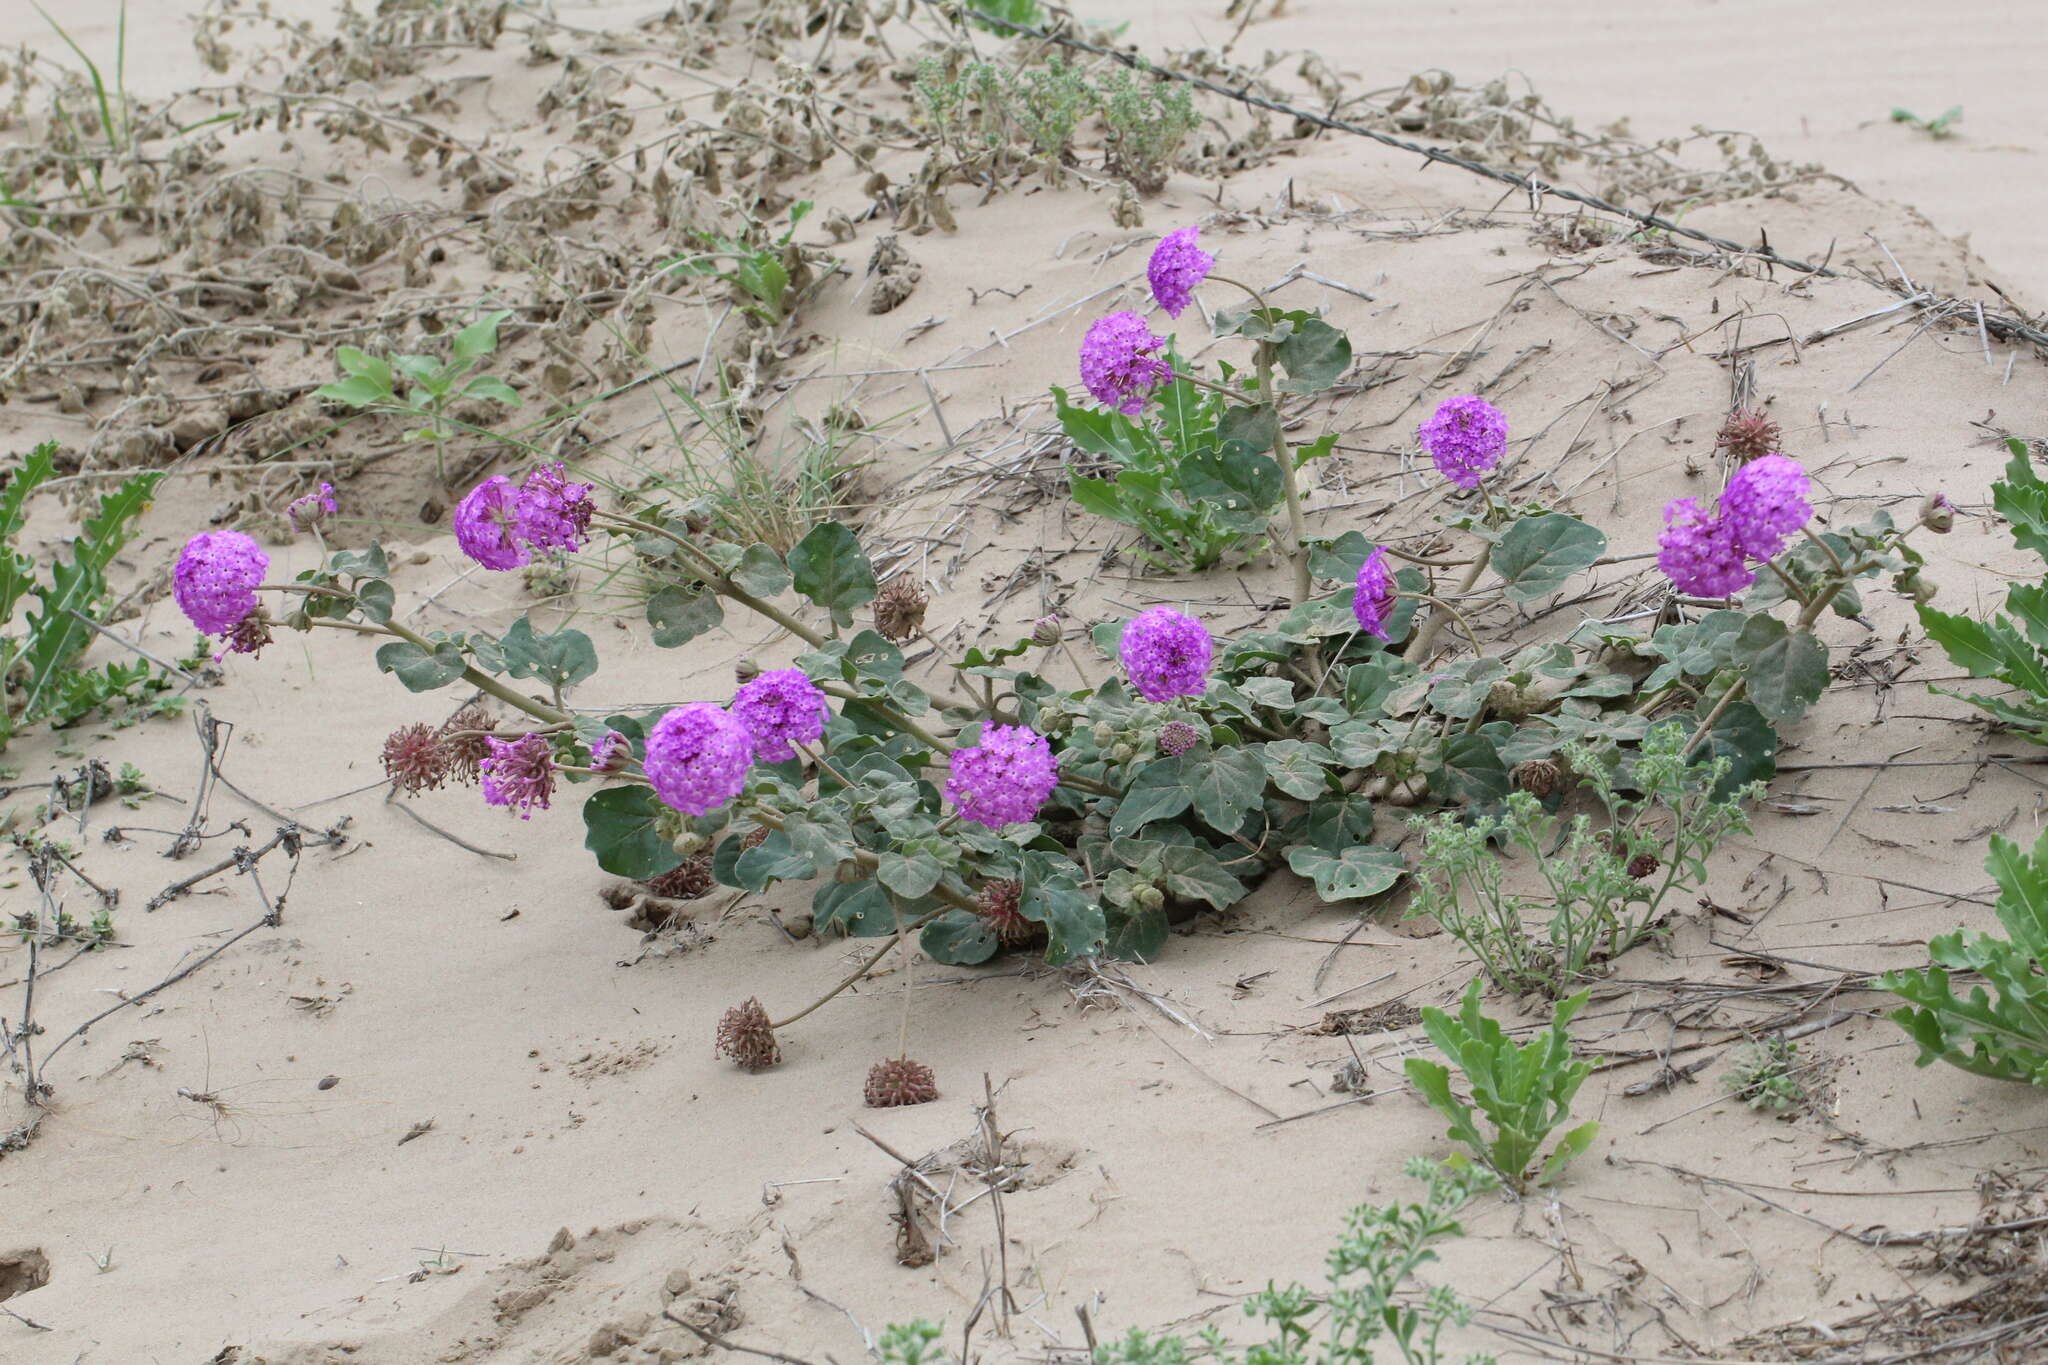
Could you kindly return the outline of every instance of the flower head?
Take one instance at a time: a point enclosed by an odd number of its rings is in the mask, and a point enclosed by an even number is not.
[[[791,743],[810,745],[821,737],[827,708],[823,694],[800,669],[782,669],[765,672],[739,688],[731,704],[730,713],[745,729],[755,759],[765,762],[785,762],[795,757]]]
[[[1419,440],[1445,478],[1463,488],[1477,489],[1484,474],[1496,466],[1505,452],[1509,429],[1505,415],[1477,396],[1459,396],[1444,401],[1418,429]]]
[[[899,1058],[874,1064],[868,1075],[865,1088],[865,1102],[870,1107],[892,1107],[921,1104],[936,1100],[940,1096],[931,1067],[907,1058]]]
[[[184,546],[174,571],[174,598],[198,630],[210,634],[225,634],[258,609],[255,591],[268,567],[269,558],[249,535],[236,531],[226,530],[196,534]]]
[[[1147,269],[1148,278],[1155,300],[1170,317],[1179,318],[1191,300],[1193,289],[1200,284],[1214,266],[1215,257],[1196,245],[1200,227],[1191,225],[1168,234],[1162,238],[1152,254]]]
[[[1692,498],[1681,498],[1668,503],[1664,513],[1665,528],[1659,539],[1658,565],[1680,591],[1706,598],[1728,597],[1751,585],[1756,575],[1744,566],[1742,551],[1732,541],[1721,518],[1708,516]]]
[[[691,703],[668,711],[657,722],[647,738],[643,768],[658,798],[686,815],[699,816],[725,805],[744,789],[753,747],[745,727],[726,710],[710,703]]]
[[[716,1053],[729,1058],[746,1071],[761,1071],[777,1065],[781,1059],[780,1049],[765,1010],[756,997],[728,1010],[721,1018],[716,1035]]]
[[[385,740],[381,754],[382,766],[395,787],[411,795],[440,787],[450,772],[450,753],[428,725],[415,723],[394,731]]]
[[[529,819],[532,808],[548,809],[554,786],[555,767],[551,745],[546,736],[529,733],[510,741],[488,738],[489,752],[479,764],[482,792],[487,804],[515,808],[522,819]]]
[[[1135,688],[1147,701],[1162,702],[1180,696],[1201,696],[1207,689],[1207,675],[1213,656],[1213,645],[1207,629],[1197,620],[1165,606],[1150,608],[1127,623],[1120,637],[1119,655]]]
[[[1766,454],[1746,464],[1732,476],[1719,501],[1720,516],[1735,547],[1758,560],[1769,560],[1781,552],[1789,537],[1803,528],[1813,515],[1807,496],[1809,478],[1800,463],[1782,454]]]
[[[1165,339],[1152,333],[1142,317],[1135,312],[1123,311],[1105,316],[1092,325],[1081,344],[1080,371],[1084,385],[1097,401],[1131,417],[1140,414],[1153,390],[1172,379],[1171,367],[1165,359],[1155,354],[1165,343]]]
[[[994,829],[1033,818],[1057,785],[1056,760],[1046,739],[1028,726],[984,726],[978,745],[956,749],[950,757],[950,772],[944,793],[966,819]]]
[[[1926,496],[1920,505],[1918,517],[1919,525],[1936,534],[1946,534],[1952,530],[1957,510],[1953,502],[1943,492],[1937,491]]]
[[[1353,604],[1354,616],[1362,630],[1385,643],[1390,639],[1385,626],[1397,602],[1396,589],[1392,572],[1387,565],[1385,548],[1376,546],[1362,564],[1357,575]]]
[[[622,772],[633,757],[633,749],[630,741],[618,731],[608,730],[592,748],[591,767],[600,772],[613,773]]]
[[[337,513],[338,505],[333,495],[333,485],[324,481],[317,491],[294,500],[287,505],[286,516],[297,530],[306,531],[323,524]]]
[[[520,567],[529,561],[530,556],[518,539],[519,513],[518,494],[510,479],[502,475],[494,475],[480,483],[464,497],[455,510],[453,521],[457,541],[463,552],[484,568],[496,571],[506,571]]]
[[[514,504],[515,536],[533,552],[580,550],[595,508],[592,485],[569,482],[563,465],[558,462],[536,467],[520,484]]]
[[[1167,757],[1176,756],[1195,746],[1201,739],[1201,733],[1195,726],[1184,721],[1174,720],[1161,727],[1156,740],[1159,752]]]
[[[1042,648],[1050,648],[1060,644],[1065,631],[1060,613],[1055,612],[1037,619],[1033,624],[1031,635],[1032,643]]]

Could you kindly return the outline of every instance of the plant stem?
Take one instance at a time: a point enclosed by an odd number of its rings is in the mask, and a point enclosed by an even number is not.
[[[789,614],[741,588],[712,560],[688,540],[665,527],[633,518],[601,513],[594,519],[619,528],[660,536],[681,549],[712,590],[746,607],[815,647],[822,647],[827,639]]]
[[[1477,655],[1485,653],[1468,618],[1447,600],[1428,593],[1396,592],[1395,597],[1427,602],[1447,612],[1456,622]]]
[[[1298,471],[1281,429],[1279,403],[1273,388],[1274,349],[1269,343],[1259,342],[1256,350],[1257,382],[1262,404],[1271,408],[1274,423],[1273,456],[1282,471],[1291,542],[1291,557],[1294,573],[1294,603],[1299,606],[1311,596],[1311,582],[1306,545],[1306,528],[1299,488]]]
[[[522,694],[472,665],[465,664],[461,678],[472,686],[539,719],[556,724],[573,723],[572,717]],[[357,633],[389,635],[414,644],[429,653],[434,651],[434,643],[394,622],[375,624],[333,620],[321,618],[311,621],[311,626],[342,629]]]
[[[1445,616],[1433,616],[1423,624],[1402,654],[1405,662],[1420,663],[1428,654],[1441,630]],[[1472,589],[1489,564],[1492,547],[1490,543],[1484,545],[1469,565],[1466,573],[1452,593],[1451,597],[1461,597]]]

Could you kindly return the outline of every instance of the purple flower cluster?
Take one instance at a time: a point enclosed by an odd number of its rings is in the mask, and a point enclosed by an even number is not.
[[[632,743],[618,731],[608,730],[592,749],[591,767],[597,771],[607,773],[617,773],[625,770],[633,755]]]
[[[195,534],[184,546],[174,571],[174,599],[196,627],[206,634],[228,634],[258,609],[256,590],[269,566],[269,558],[251,537],[238,531],[226,530]]]
[[[535,554],[580,549],[595,509],[592,485],[570,482],[561,463],[538,466],[516,487],[507,476],[495,475],[475,486],[456,508],[453,525],[460,548],[481,566],[496,571],[515,569],[531,561]]]
[[[1203,736],[1195,726],[1184,721],[1174,720],[1162,726],[1157,736],[1157,746],[1160,753],[1169,757],[1178,755],[1195,746]]]
[[[1807,524],[1812,515],[1807,474],[1795,460],[1771,453],[1740,467],[1723,491],[1717,511],[1709,516],[1693,498],[1676,499],[1664,511],[1665,528],[1659,538],[1658,566],[1682,592],[1708,598],[1729,597],[1752,584],[1756,575],[1744,559],[1767,561],[1782,552],[1789,538]]]
[[[1213,643],[1207,630],[1197,619],[1160,605],[1149,609],[1127,623],[1119,640],[1119,656],[1135,689],[1148,701],[1163,702],[1181,696],[1200,697],[1207,689],[1207,675],[1213,656]]]
[[[1097,401],[1129,416],[1139,415],[1154,390],[1172,379],[1171,366],[1156,353],[1165,343],[1165,338],[1153,334],[1142,317],[1135,312],[1123,311],[1105,316],[1088,329],[1080,350],[1080,372],[1085,387]]]
[[[1207,276],[1215,264],[1215,257],[1197,246],[1199,226],[1189,226],[1170,233],[1162,238],[1149,260],[1147,273],[1154,299],[1170,317],[1178,318],[1190,303],[1193,291]]]
[[[478,763],[483,797],[488,804],[514,808],[523,819],[529,819],[533,808],[548,809],[554,786],[555,766],[551,745],[544,735],[529,733],[510,741],[486,736],[489,753]]]
[[[338,513],[338,505],[333,495],[333,485],[329,482],[322,482],[318,490],[294,500],[288,504],[286,514],[293,527],[301,531],[307,531],[324,524]]]
[[[1496,466],[1507,448],[1508,424],[1504,414],[1477,396],[1459,396],[1444,401],[1418,429],[1418,438],[1444,478],[1466,489],[1478,489],[1484,474]]]
[[[1357,575],[1353,604],[1354,616],[1362,630],[1384,642],[1389,640],[1386,625],[1398,601],[1392,572],[1388,566],[1384,547],[1375,547],[1362,564]]]
[[[743,724],[719,705],[699,702],[675,708],[662,715],[647,738],[643,768],[658,798],[687,815],[700,816],[727,803],[744,789],[754,747]]]
[[[1057,759],[1045,738],[1029,726],[984,726],[978,745],[954,750],[944,793],[966,819],[994,829],[1033,818],[1057,785]]]
[[[764,762],[784,762],[796,757],[791,743],[811,745],[821,737],[827,709],[823,694],[800,669],[783,669],[764,672],[738,689],[731,704],[731,713],[746,731],[754,758]]]

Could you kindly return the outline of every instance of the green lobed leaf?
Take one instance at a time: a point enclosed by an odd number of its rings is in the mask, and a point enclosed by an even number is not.
[[[702,587],[671,584],[658,590],[648,598],[645,610],[652,642],[658,647],[671,648],[685,644],[721,624],[723,619],[722,603],[716,594]]]
[[[459,646],[449,641],[438,642],[430,652],[411,641],[400,640],[386,643],[375,652],[375,661],[381,671],[391,673],[411,692],[426,692],[445,686],[462,677],[465,666],[464,654]]]
[[[1321,899],[1328,902],[1366,898],[1383,893],[1394,885],[1406,870],[1405,861],[1396,850],[1370,845],[1352,845],[1335,853],[1308,843],[1289,847],[1286,851],[1287,862],[1293,873],[1312,880]]]
[[[812,529],[789,553],[788,566],[795,590],[832,615],[833,620],[842,628],[851,624],[853,610],[873,600],[879,588],[872,566],[860,549],[854,533],[842,523],[827,520]]]
[[[672,841],[660,834],[657,823],[660,807],[650,788],[636,785],[613,787],[596,792],[584,803],[585,847],[593,853],[600,868],[614,875],[637,880],[652,878],[674,869],[682,860],[672,847]]]
[[[1352,348],[1348,336],[1319,317],[1297,313],[1290,316],[1296,321],[1293,332],[1275,346],[1275,358],[1288,377],[1284,390],[1296,393],[1314,393],[1333,387],[1352,363]]]
[[[1505,594],[1515,602],[1531,602],[1557,591],[1572,575],[1593,565],[1607,550],[1606,536],[1589,524],[1560,513],[1546,513],[1538,516],[1518,518],[1505,529],[1493,551],[1490,562],[1503,581]]]

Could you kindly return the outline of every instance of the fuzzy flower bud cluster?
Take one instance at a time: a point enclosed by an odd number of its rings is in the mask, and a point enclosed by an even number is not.
[[[333,495],[333,485],[329,482],[322,482],[317,491],[298,498],[288,504],[286,514],[293,527],[303,532],[325,524],[338,513],[338,505]]]

